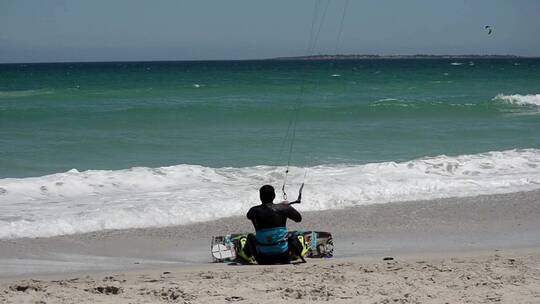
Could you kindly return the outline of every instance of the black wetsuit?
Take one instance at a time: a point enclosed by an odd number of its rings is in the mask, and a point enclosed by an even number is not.
[[[300,222],[302,219],[300,213],[289,204],[278,204],[268,203],[266,204],[262,204],[251,208],[247,214],[247,218],[251,220],[256,230],[280,227],[286,227],[286,222],[288,218],[296,222]],[[281,264],[290,263],[290,256],[288,252],[278,256],[272,256],[257,254],[257,251],[255,247],[255,242],[254,235],[250,234],[248,237],[248,241],[250,244],[250,249],[259,264],[270,264],[279,263]]]
[[[269,228],[284,227],[286,226],[287,217],[288,218],[296,222],[300,222],[302,218],[299,212],[290,205],[288,204],[278,204],[268,203],[252,207],[247,214],[247,218],[251,220],[256,230]]]

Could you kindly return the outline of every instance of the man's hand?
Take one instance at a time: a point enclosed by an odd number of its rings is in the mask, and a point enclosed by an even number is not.
[[[282,201],[280,204],[286,205],[299,204],[301,203],[302,192],[304,185],[304,183],[303,182],[299,190],[299,194],[297,200],[292,202],[287,201],[287,200]]]

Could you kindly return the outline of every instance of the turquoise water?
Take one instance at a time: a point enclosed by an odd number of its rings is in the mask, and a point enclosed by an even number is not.
[[[540,59],[468,60],[440,60],[284,61],[244,61],[27,64],[0,65],[0,178],[38,176],[75,169],[119,169],[137,166],[152,167],[182,164],[197,164],[209,167],[245,167],[259,165],[283,165],[287,163],[289,144],[288,125],[298,106],[298,122],[291,163],[298,166],[311,166],[319,164],[360,164],[377,162],[410,160],[425,156],[466,154],[522,148],[540,148]]]

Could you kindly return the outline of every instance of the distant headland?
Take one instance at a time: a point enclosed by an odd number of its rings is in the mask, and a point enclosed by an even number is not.
[[[372,59],[505,59],[528,58],[534,58],[532,57],[526,57],[514,55],[476,55],[472,54],[460,55],[430,55],[426,54],[404,55],[383,55],[361,54],[353,54],[349,55],[340,54],[336,55],[320,55],[304,56],[282,57],[273,58],[270,60],[349,60]]]

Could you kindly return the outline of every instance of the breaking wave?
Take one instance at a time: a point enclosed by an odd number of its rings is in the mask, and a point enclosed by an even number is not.
[[[498,94],[497,96],[492,99],[495,101],[501,101],[505,102],[509,104],[524,106],[540,106],[540,94],[522,95],[516,94],[512,95],[508,95]]]
[[[153,227],[187,224],[243,214],[252,206],[258,203],[258,188],[265,183],[278,185],[282,182],[284,167],[259,166],[240,168],[214,168],[192,165],[178,165],[169,167],[153,168],[139,167],[123,170],[92,170],[81,172],[74,169],[67,172],[38,177],[16,179],[12,178],[0,179],[0,238],[41,237],[80,233],[110,229]],[[337,209],[368,204],[451,197],[458,197],[502,193],[540,189],[540,149],[523,149],[491,152],[453,157],[447,156],[428,157],[404,162],[388,162],[359,165],[326,165],[307,168],[307,177],[303,203],[298,208],[303,211]],[[292,168],[288,179],[292,181],[289,192],[291,197],[301,182],[304,172],[304,168]]]

